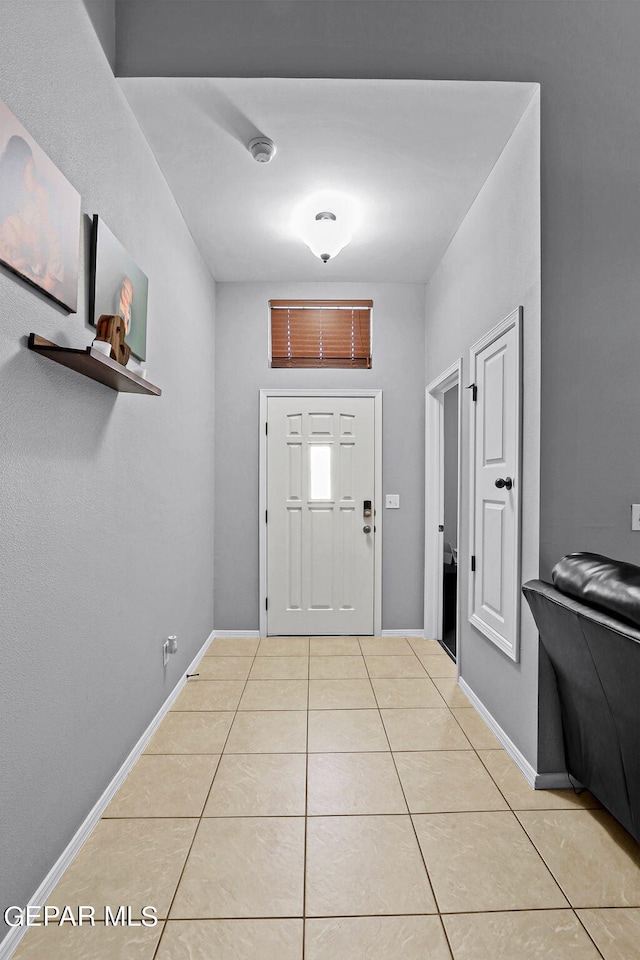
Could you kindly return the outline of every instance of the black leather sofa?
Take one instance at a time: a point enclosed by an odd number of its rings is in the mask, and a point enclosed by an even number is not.
[[[553,585],[537,580],[528,581],[522,588],[538,627],[541,642],[549,657],[556,677],[562,719],[566,766],[570,775],[589,789],[640,843],[640,567],[589,553],[575,553],[564,558],[553,568]]]

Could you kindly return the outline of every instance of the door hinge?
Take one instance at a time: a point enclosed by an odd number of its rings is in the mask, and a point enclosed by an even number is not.
[[[466,389],[471,389],[472,391],[472,398],[473,402],[477,402],[478,389],[476,384],[474,383],[473,383],[466,387]]]
[[[268,610],[268,598],[265,598],[265,610]]]
[[[476,559],[475,555],[471,555],[471,572],[475,572],[476,568]]]
[[[268,510],[265,510],[265,523],[268,523]]]
[[[265,435],[268,435],[268,422],[265,422]]]
[[[444,528],[445,529],[443,524],[439,524],[438,527],[438,532],[444,532]]]

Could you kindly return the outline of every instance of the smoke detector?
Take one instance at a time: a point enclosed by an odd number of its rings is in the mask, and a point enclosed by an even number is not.
[[[248,148],[251,154],[256,161],[262,163],[267,163],[271,161],[275,155],[277,150],[275,143],[269,137],[261,136],[252,139],[248,144]]]

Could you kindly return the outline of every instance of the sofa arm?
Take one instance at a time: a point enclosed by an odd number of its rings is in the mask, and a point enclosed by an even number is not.
[[[589,606],[621,618],[635,627],[640,627],[640,567],[626,562],[614,560],[597,554],[583,552],[567,555],[553,567],[552,576],[555,587],[562,593],[570,596]]]

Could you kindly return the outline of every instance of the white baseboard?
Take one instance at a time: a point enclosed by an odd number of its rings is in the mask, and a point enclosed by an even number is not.
[[[214,630],[212,633],[212,639],[223,638],[260,638],[260,632],[257,630]],[[385,637],[404,637],[425,638],[424,630],[418,629],[395,629],[391,630],[382,630],[380,636]]]
[[[572,787],[566,772],[561,772],[541,774],[537,772],[512,741],[464,680],[460,677],[458,682],[461,689],[473,706],[502,745],[507,753],[518,767],[532,788],[537,789],[559,789]]]
[[[50,895],[100,819],[104,811],[134,766],[187,681],[187,674],[192,673],[214,638],[214,633],[212,632],[138,741],[79,828],[74,836],[27,903],[41,906],[46,904]],[[0,960],[9,960],[28,930],[28,926],[12,927],[0,944]]]

